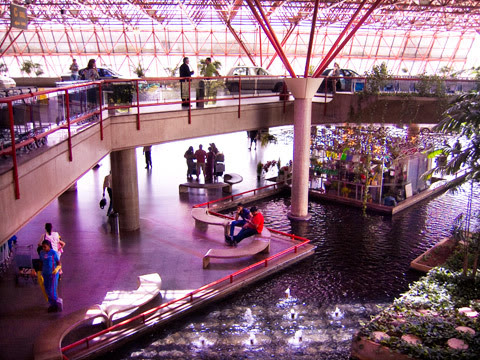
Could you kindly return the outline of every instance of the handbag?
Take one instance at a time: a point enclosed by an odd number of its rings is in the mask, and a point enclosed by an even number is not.
[[[107,202],[105,197],[104,197],[100,200],[99,205],[101,209],[104,209],[105,205],[106,207]]]

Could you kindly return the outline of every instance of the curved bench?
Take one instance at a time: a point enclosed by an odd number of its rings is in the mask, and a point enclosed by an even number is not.
[[[143,275],[138,277],[139,287],[133,291],[115,291],[107,293],[106,300],[100,305],[94,305],[88,309],[82,309],[58,319],[47,328],[36,340],[34,346],[34,360],[44,360],[63,359],[61,348],[61,344],[64,337],[71,331],[77,327],[89,321],[99,318],[106,322],[108,327],[112,325],[114,316],[118,316],[125,312],[139,307],[147,303],[157,296],[160,291],[161,280],[158,273]],[[109,296],[114,296],[116,299],[107,300]]]
[[[239,183],[243,181],[243,177],[241,175],[234,173],[230,173],[228,174],[224,174],[223,178],[225,183],[229,184],[228,185],[227,189],[224,188],[223,191],[225,192],[232,193],[232,185],[235,184]]]
[[[182,193],[188,192],[189,187],[190,188],[207,189],[213,189],[222,188],[224,192],[228,192],[228,189],[231,189],[231,185],[226,183],[221,182],[213,183],[209,183],[187,182],[189,183],[184,183],[179,185],[179,192]]]
[[[107,326],[112,326],[114,318],[118,319],[127,316],[134,309],[146,304],[158,295],[160,291],[162,281],[158,273],[154,273],[150,274],[144,275],[138,277],[138,281],[139,285],[137,289],[133,291],[116,291],[108,292],[104,300],[100,306],[104,311],[107,317]]]
[[[208,228],[208,225],[218,225],[223,226],[225,230],[225,234],[228,234],[229,226],[229,220],[216,216],[210,215],[210,214],[207,208],[193,208],[191,212],[192,217],[195,219],[195,223],[196,227],[205,229]]]
[[[238,247],[225,249],[209,249],[203,258],[203,267],[204,269],[208,267],[210,263],[210,258],[221,258],[225,259],[245,257],[251,256],[255,255],[259,253],[270,253],[270,241],[271,235],[270,231],[265,227],[261,233],[253,236],[253,241],[245,246]]]

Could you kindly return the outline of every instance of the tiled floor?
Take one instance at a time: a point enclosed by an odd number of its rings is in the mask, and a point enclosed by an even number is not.
[[[189,290],[211,282],[253,262],[247,259],[225,264],[212,261],[212,266],[206,270],[202,270],[202,257],[208,248],[223,245],[222,228],[211,226],[205,233],[195,229],[190,213],[192,205],[225,196],[220,190],[192,190],[185,194],[179,194],[178,184],[186,181],[186,165],[183,155],[190,144],[196,149],[201,142],[205,149],[211,141],[225,154],[226,172],[239,173],[245,178],[242,183],[232,186],[235,193],[255,188],[264,183],[256,180],[256,163],[280,158],[284,164],[291,159],[293,152],[291,142],[280,137],[280,143],[250,151],[246,132],[231,134],[158,145],[152,148],[153,169],[147,172],[141,149],[137,149],[138,178],[141,227],[139,231],[117,235],[111,234],[106,211],[99,208],[98,203],[101,198],[103,178],[109,171],[109,157],[101,161],[100,167],[85,174],[77,183],[77,190],[65,193],[47,207],[17,234],[19,245],[37,244],[42,234],[45,222],[51,222],[67,244],[62,258],[64,274],[59,287],[60,296],[64,299],[64,313],[47,314],[47,305],[37,285],[22,279],[16,287],[13,277],[15,268],[13,263],[10,273],[0,278],[0,291],[2,302],[0,310],[0,359],[33,359],[33,341],[51,323],[62,316],[97,303],[101,303],[106,293],[111,290],[131,290],[137,288],[137,276],[157,271],[162,278],[162,289]],[[278,241],[272,249],[272,254],[287,245]]]

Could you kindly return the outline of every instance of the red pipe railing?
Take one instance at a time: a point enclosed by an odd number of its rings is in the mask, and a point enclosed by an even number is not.
[[[275,233],[301,242],[267,258],[203,286],[179,298],[160,305],[103,330],[97,333],[93,334],[61,348],[62,354],[65,357],[63,353],[83,345],[88,349],[91,341],[95,339],[121,329],[127,325],[130,325],[139,320],[144,324],[163,315],[163,312],[159,313],[161,310],[175,304],[179,305],[167,311],[172,311],[183,305],[182,301],[188,299],[189,303],[194,301],[194,295],[198,294],[203,291],[209,290],[212,291],[224,282],[233,283],[237,277],[257,268],[262,267],[268,267],[269,262],[287,254],[292,252],[297,253],[299,248],[308,244],[310,240],[293,234],[289,234],[281,231],[268,228],[268,230]],[[279,184],[275,184],[243,192],[242,194],[256,192]],[[212,203],[218,202],[220,199],[201,204],[194,205],[193,208],[208,206]],[[212,212],[212,214],[226,218],[233,219],[232,217],[225,215]],[[106,336],[100,341],[105,342],[109,340]],[[109,336],[120,336],[116,333]],[[225,199],[231,198],[227,196]]]

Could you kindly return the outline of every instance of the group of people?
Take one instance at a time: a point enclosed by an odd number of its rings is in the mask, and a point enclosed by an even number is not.
[[[39,283],[41,288],[49,303],[48,312],[55,312],[63,310],[63,301],[58,296],[57,288],[62,266],[60,261],[61,255],[65,246],[65,242],[61,240],[59,233],[54,231],[51,223],[45,223],[45,232],[40,239],[37,250],[39,254],[41,270],[41,276],[38,274]]]
[[[184,155],[187,165],[187,179],[193,179],[193,175],[196,174],[196,180],[199,180],[200,173],[203,172],[204,180],[205,183],[212,183],[217,172],[216,166],[219,161],[223,162],[223,154],[221,154],[215,144],[212,142],[208,148],[208,152],[205,151],[202,144],[200,144],[198,149],[194,152],[192,145],[188,148]]]
[[[94,81],[99,79],[100,78],[96,65],[96,60],[94,59],[90,59],[85,70],[82,74],[82,79],[80,80],[89,80]],[[80,79],[79,68],[79,66],[76,59],[73,59],[69,69],[70,69],[71,73],[71,80],[75,81]]]
[[[184,56],[183,62],[179,70],[181,93],[182,107],[190,107],[190,84],[188,80],[194,73],[189,64],[189,58]],[[221,76],[218,71],[212,62],[211,58],[207,57],[205,60],[205,77]]]
[[[235,214],[235,220],[230,223],[229,228],[229,233],[225,235],[225,241],[228,246],[235,246],[244,239],[251,236],[259,234],[263,231],[264,223],[264,218],[262,213],[254,206],[249,210],[240,203],[237,206],[237,210]],[[241,227],[240,232],[236,235],[234,235],[235,227]]]

